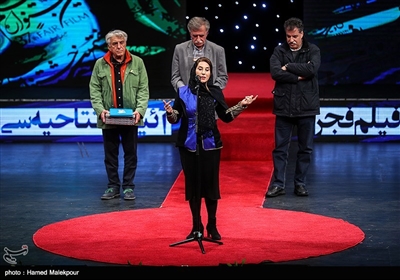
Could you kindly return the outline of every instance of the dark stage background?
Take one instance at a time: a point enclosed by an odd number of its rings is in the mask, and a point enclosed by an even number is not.
[[[194,16],[204,16],[212,23],[208,39],[222,45],[226,51],[228,72],[234,73],[269,72],[269,59],[274,47],[285,40],[283,21],[292,16],[303,18],[308,38],[320,46],[322,55],[322,65],[319,73],[322,97],[335,98],[347,97],[364,98],[398,97],[400,78],[400,63],[395,53],[400,30],[399,21],[399,0],[339,1],[294,0],[266,1],[186,1],[182,0],[148,1],[121,0],[105,1],[88,0],[82,1],[61,0],[41,1],[28,1],[10,0],[0,2],[0,57],[2,66],[0,72],[0,99],[12,100],[31,99],[89,99],[88,82],[95,59],[104,55],[106,48],[103,36],[111,29],[122,29],[128,32],[128,48],[135,54],[143,58],[149,73],[151,95],[153,99],[173,97],[174,93],[170,83],[170,67],[174,45],[189,38],[186,29],[187,20]]]
[[[149,75],[150,87],[152,98],[170,95],[172,88],[169,81],[171,60],[174,45],[186,39],[185,17],[186,11],[186,1],[140,1],[124,0],[102,1],[91,0],[75,1],[68,0],[32,1],[0,1],[0,48],[2,65],[8,65],[12,67],[2,67],[0,72],[1,90],[0,98],[49,99],[89,99],[88,84],[94,61],[103,56],[107,50],[104,38],[107,32],[113,29],[122,29],[128,33],[127,48],[134,54],[143,58]]]

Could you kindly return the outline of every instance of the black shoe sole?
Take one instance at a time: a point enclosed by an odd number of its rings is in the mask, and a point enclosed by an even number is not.
[[[101,200],[108,200],[120,197],[120,194],[118,194],[113,196],[107,197],[103,197],[102,195]]]
[[[137,197],[132,197],[130,198],[124,197],[124,200],[135,200],[136,198]]]
[[[300,193],[295,191],[294,193],[298,196],[308,196],[308,193]]]
[[[282,190],[273,194],[268,194],[267,192],[266,197],[275,197],[281,195],[285,195],[286,194],[285,190]]]

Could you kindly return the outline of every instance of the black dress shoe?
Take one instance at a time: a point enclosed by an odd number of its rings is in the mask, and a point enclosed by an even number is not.
[[[280,195],[284,195],[285,193],[285,189],[283,187],[279,186],[273,186],[270,188],[269,189],[266,194],[266,197],[275,197]]]
[[[306,186],[300,185],[296,185],[294,191],[294,193],[298,196],[308,196],[308,192],[306,188],[304,187]]]

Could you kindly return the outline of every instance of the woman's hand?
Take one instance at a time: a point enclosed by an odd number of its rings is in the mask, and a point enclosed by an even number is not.
[[[167,113],[167,114],[171,114],[173,113],[173,109],[171,105],[169,104],[173,101],[168,101],[168,102],[164,100],[163,99],[164,107],[164,108]]]
[[[251,95],[250,96],[246,96],[241,102],[241,106],[244,107],[245,107],[251,104],[251,103],[257,99],[258,95],[255,96]]]

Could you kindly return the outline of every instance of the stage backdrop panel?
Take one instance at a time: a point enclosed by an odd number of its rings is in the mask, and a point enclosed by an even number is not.
[[[104,36],[112,29],[121,29],[128,33],[127,48],[130,52],[143,58],[148,72],[151,98],[170,96],[174,94],[170,81],[170,67],[174,48],[176,44],[186,39],[186,1],[150,1],[114,0],[107,3],[103,1],[91,0],[73,1],[62,0],[58,1],[3,1],[0,5],[0,56],[2,63],[0,70],[0,99],[89,99],[88,84],[94,62],[108,51]]]
[[[319,79],[322,97],[339,98],[400,98],[400,62],[398,58],[398,42],[392,39],[400,37],[400,0],[358,1],[332,1],[304,0],[304,12],[305,36],[321,48],[321,66],[319,72]]]

